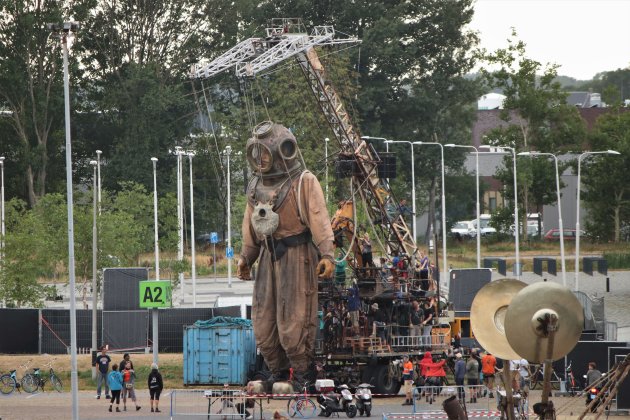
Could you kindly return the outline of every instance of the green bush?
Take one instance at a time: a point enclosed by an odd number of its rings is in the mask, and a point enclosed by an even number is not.
[[[606,251],[603,255],[607,262],[609,269],[626,269],[630,268],[630,253],[606,253]]]

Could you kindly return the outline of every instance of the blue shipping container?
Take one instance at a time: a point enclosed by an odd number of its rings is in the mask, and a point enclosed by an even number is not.
[[[183,354],[184,360],[183,365],[184,385],[207,384],[222,384],[245,385],[248,373],[255,363],[256,351],[254,335],[251,321],[242,318],[216,317],[208,321],[198,321],[193,325],[184,327]]]

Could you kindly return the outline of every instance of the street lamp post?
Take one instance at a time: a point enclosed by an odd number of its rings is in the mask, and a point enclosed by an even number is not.
[[[97,351],[97,304],[98,300],[97,283],[97,234],[98,236],[97,227],[97,197],[98,193],[97,186],[97,161],[91,159],[90,163],[93,167],[93,223],[92,232],[93,236],[92,247],[92,269],[93,273],[92,280],[92,345],[92,351]],[[95,365],[92,368],[92,378],[95,379],[97,374]]]
[[[159,158],[153,157],[151,159],[153,168],[154,204],[154,243],[155,265],[155,280],[160,280],[159,265],[159,252],[158,229],[158,206],[156,165]],[[159,345],[158,341],[159,337],[158,327],[159,317],[157,308],[152,308],[152,327],[153,363],[158,364],[158,353]]]
[[[329,188],[328,167],[328,144],[330,140],[327,136],[325,139],[325,197],[327,205],[329,201]]]
[[[231,188],[230,181],[231,177],[230,170],[230,156],[232,149],[229,145],[225,147],[224,152],[227,158],[227,163],[226,167],[227,171],[227,249],[231,249]],[[232,288],[231,287],[232,277],[231,257],[228,257],[228,287]]]
[[[195,240],[194,213],[193,196],[193,173],[192,160],[195,153],[193,151],[189,151],[187,154],[189,158],[189,164],[190,170],[189,174],[190,192],[190,207],[191,219],[190,223],[191,229],[190,235],[191,251],[191,271],[192,281],[193,303],[193,307],[196,307],[196,264],[195,257],[196,259]]]
[[[577,191],[576,222],[575,226],[576,234],[575,259],[575,290],[579,292],[579,266],[580,244],[580,202],[581,180],[581,160],[591,155],[605,154],[610,155],[621,155],[618,151],[610,150],[606,151],[591,151],[585,152],[579,155],[578,160],[577,185]]]
[[[415,163],[413,143],[409,141],[386,140],[385,143],[387,146],[390,142],[391,144],[400,143],[409,144],[411,153],[411,158],[412,192],[412,231],[414,243],[415,245],[417,236],[416,233],[416,201],[415,190],[416,192],[415,183]],[[415,258],[415,251],[413,256],[412,254],[412,258]]]
[[[98,193],[97,194],[98,211],[99,217],[101,214],[101,175],[100,171],[101,161],[101,157],[102,151],[100,150],[96,150],[97,158],[97,189]]]
[[[511,151],[513,158],[513,178],[514,200],[514,213],[515,245],[515,263],[514,270],[516,279],[520,279],[521,274],[520,263],[520,231],[518,211],[517,188],[517,179],[516,156],[517,156],[515,148],[504,146],[495,146],[481,145],[478,147],[490,148],[494,148],[502,150],[507,150]]]
[[[478,148],[472,145],[457,145],[452,143],[444,145],[447,147],[471,148],[475,150],[475,154],[476,182],[476,198],[477,236],[477,268],[480,269],[481,267],[481,242],[480,238],[481,236],[480,223],[481,225],[480,216],[480,196],[479,173],[479,152]]]
[[[1,234],[0,242],[0,255],[2,259],[2,263],[4,263],[5,234],[5,205],[4,182],[4,162],[5,158],[3,155],[0,159],[0,236]]]
[[[70,335],[71,367],[72,410],[72,418],[75,420],[79,419],[78,396],[77,338],[76,329],[75,262],[74,247],[73,189],[72,178],[72,162],[71,139],[69,81],[68,58],[70,45],[74,39],[74,34],[79,28],[79,24],[75,22],[65,22],[61,24],[47,24],[48,29],[59,36],[63,52],[64,93],[65,123],[66,186],[67,198],[68,240],[68,266],[70,297]]]
[[[441,219],[442,219],[441,224],[443,247],[443,267],[445,275],[445,281],[447,292],[449,289],[449,279],[447,259],[446,228],[445,194],[445,178],[444,155],[444,148],[442,144],[437,142],[426,142],[418,141],[413,144],[422,145],[436,145],[440,147],[441,157],[441,214],[442,212]]]
[[[559,176],[558,161],[557,156],[551,153],[539,152],[530,151],[532,152],[522,152],[517,154],[520,156],[548,156],[554,158],[555,172],[556,183],[557,197],[558,217],[560,236],[561,266],[563,282],[563,286],[567,287],[566,286],[566,269],[565,260],[564,239],[564,235],[562,215],[561,201],[560,182]]]
[[[183,223],[183,196],[182,173],[182,147],[176,145],[175,149],[175,153],[177,157],[177,206],[178,228],[178,260],[182,261],[184,257],[183,242],[183,232],[184,228]],[[180,272],[178,276],[182,294],[181,299],[182,305],[185,301],[185,296],[184,273]]]

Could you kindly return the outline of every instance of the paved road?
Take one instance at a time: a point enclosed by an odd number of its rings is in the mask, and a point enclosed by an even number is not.
[[[67,393],[43,393],[31,395],[15,393],[9,396],[0,396],[0,419],[5,420],[21,420],[26,419],[41,420],[71,419],[71,395]],[[140,411],[113,413],[107,412],[108,402],[102,399],[96,401],[93,392],[83,391],[79,393],[80,419],[143,419],[149,417],[157,419],[170,419],[171,400],[172,396],[171,391],[166,390],[163,394],[161,408],[163,413],[150,413],[147,395],[138,395],[142,407]],[[175,410],[187,414],[173,417],[175,419],[206,419],[207,401],[200,392],[187,392],[190,390],[180,390],[175,393],[176,397]],[[403,397],[375,399],[371,418],[380,419],[384,413],[395,413],[405,416],[410,416],[414,409],[409,406],[402,406]],[[553,397],[558,418],[575,419],[584,410],[584,399],[580,397]],[[442,396],[436,403],[430,404],[421,399],[417,401],[416,411],[425,412],[428,418],[446,418],[441,408]],[[286,400],[273,400],[269,401],[265,399],[262,403],[263,411],[263,418],[271,419],[275,410],[286,416]],[[496,400],[479,398],[477,404],[468,405],[468,410],[496,411]],[[540,400],[540,391],[533,391],[530,399],[532,403]],[[216,416],[214,420],[223,420],[222,416]],[[345,414],[341,413],[339,418],[346,418]],[[258,410],[255,418],[260,418]]]

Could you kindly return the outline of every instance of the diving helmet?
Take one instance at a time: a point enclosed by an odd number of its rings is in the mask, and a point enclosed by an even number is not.
[[[252,170],[257,174],[270,177],[282,175],[293,172],[301,166],[298,156],[298,148],[296,139],[289,129],[279,124],[276,124],[270,121],[264,121],[256,126],[253,131],[253,135],[247,142],[246,149],[247,159]]]

